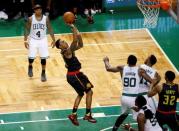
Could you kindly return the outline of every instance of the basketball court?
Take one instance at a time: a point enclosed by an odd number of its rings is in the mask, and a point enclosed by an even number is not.
[[[130,54],[136,55],[138,59],[138,65],[144,62],[148,55],[155,54],[158,59],[158,62],[155,67],[158,71],[162,78],[162,82],[164,82],[164,72],[167,70],[171,70],[178,74],[179,73],[176,67],[161,46],[160,40],[156,39],[151,32],[153,32],[146,28],[112,30],[106,25],[106,31],[98,31],[90,30],[90,32],[83,32],[82,35],[84,43],[84,47],[75,53],[82,64],[82,70],[89,78],[94,85],[93,104],[92,102],[94,116],[98,122],[96,125],[83,120],[83,118],[85,111],[85,99],[82,100],[78,114],[80,125],[79,127],[73,126],[66,116],[71,113],[71,109],[76,95],[74,91],[66,81],[66,69],[60,53],[57,49],[52,49],[49,44],[50,57],[47,64],[47,82],[41,83],[40,78],[41,68],[39,58],[36,59],[34,65],[34,78],[28,78],[27,73],[27,68],[28,64],[27,59],[27,51],[23,44],[23,37],[19,36],[7,37],[1,37],[0,40],[1,41],[0,52],[1,59],[0,64],[0,113],[0,131],[37,131],[41,130],[46,131],[72,131],[70,130],[79,131],[85,130],[94,131],[100,131],[111,130],[112,127],[117,117],[120,113],[120,99],[122,92],[120,76],[117,72],[116,74],[106,72],[103,61],[103,57],[108,56],[112,65],[126,64],[127,58]],[[71,33],[55,34],[56,39],[59,37],[70,43],[72,39]],[[130,115],[125,123],[131,123],[132,127],[136,128],[136,122],[132,120]],[[176,82],[179,82],[179,76],[177,75]],[[162,18],[159,18],[161,23]]]

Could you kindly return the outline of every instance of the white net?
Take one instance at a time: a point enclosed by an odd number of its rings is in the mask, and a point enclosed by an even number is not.
[[[137,5],[140,10],[144,16],[144,27],[151,28],[152,28],[156,27],[158,19],[160,8],[160,1],[158,0],[137,0]]]

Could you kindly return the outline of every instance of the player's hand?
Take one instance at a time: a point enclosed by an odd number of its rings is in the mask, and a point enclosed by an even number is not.
[[[104,63],[105,62],[109,62],[109,58],[107,56],[103,58]]]
[[[129,125],[131,124],[123,124],[123,128],[127,130],[129,130],[131,126]]]
[[[52,41],[51,45],[53,49],[55,46],[55,41]]]
[[[130,108],[137,112],[139,111],[139,108],[135,106]]]
[[[24,44],[26,49],[29,49],[29,45],[27,41],[25,41]]]

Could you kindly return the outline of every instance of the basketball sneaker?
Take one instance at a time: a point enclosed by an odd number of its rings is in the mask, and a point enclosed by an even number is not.
[[[87,120],[88,122],[95,123],[98,121],[92,117],[90,112],[90,115],[86,114],[83,119],[83,120]]]
[[[79,126],[79,123],[77,119],[77,115],[75,114],[70,114],[72,115],[68,115],[68,117],[73,124],[77,126]]]
[[[33,77],[33,67],[32,66],[28,66],[28,75],[29,77]]]
[[[47,74],[43,73],[41,75],[41,81],[43,82],[47,81],[46,75]]]

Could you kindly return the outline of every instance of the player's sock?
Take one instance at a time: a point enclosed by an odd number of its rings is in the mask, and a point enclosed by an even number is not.
[[[72,114],[77,114],[77,108],[75,106],[72,111]]]
[[[41,77],[41,81],[43,82],[47,81],[46,74],[45,75],[45,70],[42,70]]]
[[[42,73],[43,74],[45,74],[45,70],[43,68]]]
[[[91,109],[86,108],[86,115],[90,115],[91,113]]]
[[[123,114],[121,115],[117,118],[117,119],[113,128],[113,131],[117,131],[117,130],[119,127],[127,117],[129,115],[127,114]]]
[[[28,68],[28,75],[29,77],[33,77],[33,69],[32,65],[29,65]]]

